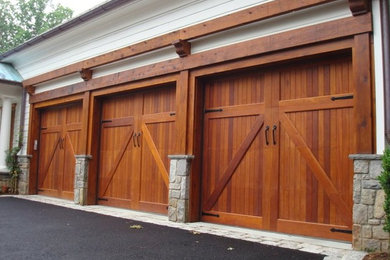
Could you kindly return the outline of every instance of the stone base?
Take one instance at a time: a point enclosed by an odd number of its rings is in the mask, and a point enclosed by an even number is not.
[[[169,155],[168,157],[171,159],[170,164],[170,175],[169,192],[169,196],[168,217],[170,221],[184,223],[189,221],[189,203],[190,181],[190,166],[193,156],[191,155]]]
[[[354,174],[353,197],[354,204],[353,209],[353,239],[352,244],[354,249],[372,252],[389,252],[389,233],[384,231],[383,228],[385,221],[385,213],[383,207],[385,195],[378,180],[378,177],[381,173],[383,169],[382,166],[381,155],[351,155],[350,158],[354,160]]]
[[[76,161],[75,168],[74,192],[74,203],[77,204],[82,205],[86,205],[87,203],[88,185],[88,176],[89,160],[93,157],[89,155],[76,155],[75,157]]]
[[[18,193],[24,195],[30,194],[29,193],[29,175],[30,165],[30,161],[32,157],[31,155],[18,155],[18,160],[22,171],[18,179]]]

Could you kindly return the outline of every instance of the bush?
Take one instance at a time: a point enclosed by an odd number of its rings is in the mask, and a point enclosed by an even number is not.
[[[381,185],[385,193],[384,212],[385,210],[385,221],[384,230],[388,232],[390,232],[390,149],[386,148],[384,152],[384,154],[382,158],[382,162],[383,170],[381,174],[378,178]]]

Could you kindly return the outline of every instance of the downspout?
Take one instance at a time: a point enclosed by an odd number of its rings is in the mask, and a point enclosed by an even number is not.
[[[381,0],[380,3],[381,14],[382,34],[382,46],[383,56],[384,88],[384,92],[385,126],[385,132],[386,146],[390,145],[390,35],[389,30],[390,32],[389,22],[390,24],[389,15],[389,0]]]

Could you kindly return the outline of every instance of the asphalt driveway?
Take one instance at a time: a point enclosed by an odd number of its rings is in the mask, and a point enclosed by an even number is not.
[[[287,249],[206,234],[199,234],[183,230],[107,216],[20,199],[0,196],[0,259],[306,259],[323,259],[325,256]]]

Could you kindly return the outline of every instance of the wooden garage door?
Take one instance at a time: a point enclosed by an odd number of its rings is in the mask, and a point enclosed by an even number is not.
[[[173,153],[175,132],[175,86],[167,86],[158,89],[108,98],[103,101],[102,110],[102,120],[100,145],[98,199],[100,204],[164,213],[167,213],[168,195],[168,175],[169,163],[167,155]]]
[[[202,218],[207,221],[252,227],[268,230],[338,239],[349,240],[352,221],[352,200],[353,168],[347,156],[355,151],[356,132],[354,132],[353,95],[351,60],[346,58],[329,61],[290,66],[267,71],[261,70],[208,80],[205,84],[205,111],[204,120]]]
[[[41,113],[39,148],[38,186],[38,193],[44,195],[53,196],[68,199],[73,199],[74,180],[75,160],[75,154],[79,154],[79,142],[81,127],[81,104],[72,104],[65,106],[45,109]]]

